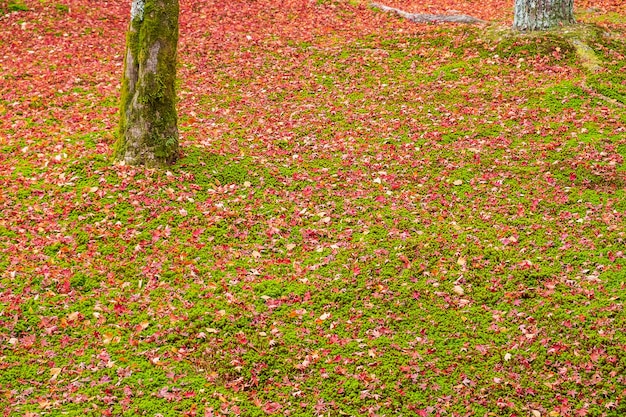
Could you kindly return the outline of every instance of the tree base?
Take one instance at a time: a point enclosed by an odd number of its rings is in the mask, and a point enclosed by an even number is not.
[[[604,28],[593,24],[576,24],[544,31],[532,32],[520,32],[515,30],[494,25],[487,28],[482,34],[484,40],[494,45],[493,54],[502,57],[510,57],[518,56],[522,58],[539,55],[550,57],[556,52],[563,57],[561,62],[574,62],[584,69],[579,85],[588,95],[612,105],[622,108],[626,106],[626,74],[623,70],[622,60],[601,59],[609,53],[614,52],[616,56],[626,56],[626,45],[619,34],[613,35]]]
[[[566,26],[548,29],[543,31],[521,32],[514,29],[501,27],[495,25],[491,27],[485,32],[485,36],[491,41],[501,45],[497,49],[502,49],[503,45],[514,44],[516,40],[531,39],[548,39],[547,46],[554,45],[559,46],[563,49],[568,49],[572,51],[585,69],[590,72],[594,73],[603,70],[602,62],[594,50],[589,44],[593,43],[602,38],[610,37],[610,34],[603,29],[595,25],[583,24],[574,24]]]

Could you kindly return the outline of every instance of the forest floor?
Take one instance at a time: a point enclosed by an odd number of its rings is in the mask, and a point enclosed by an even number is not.
[[[123,166],[112,161],[129,2],[0,0],[0,416],[223,416],[626,416],[626,72],[626,11],[622,1],[576,1],[578,21],[599,25],[586,30],[585,44],[594,50],[599,66],[592,71],[578,54],[573,41],[562,34],[512,35],[512,0],[452,1],[380,1],[411,12],[448,13],[453,10],[489,21],[484,25],[414,24],[355,0],[235,0],[182,1],[179,82],[182,159],[166,171]]]

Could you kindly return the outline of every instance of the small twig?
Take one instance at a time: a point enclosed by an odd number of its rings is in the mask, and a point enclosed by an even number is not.
[[[372,2],[371,6],[385,12],[394,13],[413,22],[418,23],[441,22],[464,23],[472,24],[473,23],[486,23],[486,21],[471,16],[460,14],[447,15],[425,14],[414,14],[395,8]]]

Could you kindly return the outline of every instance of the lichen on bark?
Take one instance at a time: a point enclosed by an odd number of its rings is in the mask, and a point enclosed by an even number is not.
[[[149,166],[159,166],[174,163],[178,155],[178,136],[175,89],[179,7],[178,0],[134,0],[131,7],[131,20],[127,34],[124,70],[121,92],[119,137],[116,146],[116,158],[128,164],[143,164]]]
[[[145,5],[145,1],[143,0],[133,0],[131,6],[131,21],[136,18],[140,19],[141,21],[143,18],[143,14]]]

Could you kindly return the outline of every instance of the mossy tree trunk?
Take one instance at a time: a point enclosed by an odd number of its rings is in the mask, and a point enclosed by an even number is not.
[[[175,162],[178,155],[178,134],[175,89],[179,7],[178,0],[133,0],[131,8],[131,20],[127,34],[125,59],[121,93],[120,114],[120,130],[116,150],[117,159],[133,165],[161,166]]]
[[[576,23],[573,12],[574,4],[574,0],[515,0],[514,29],[525,31],[545,30],[556,26]]]

